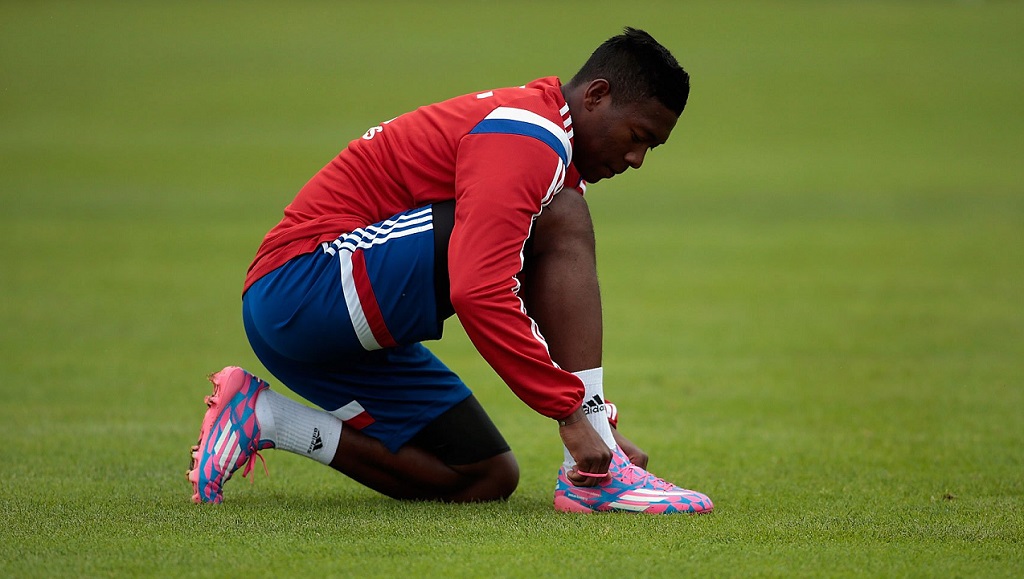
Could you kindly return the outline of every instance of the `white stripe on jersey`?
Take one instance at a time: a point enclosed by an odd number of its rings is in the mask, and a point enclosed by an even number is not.
[[[554,123],[539,114],[523,109],[508,107],[498,107],[485,117],[485,119],[500,120],[511,120],[524,122],[532,124],[545,130],[555,137],[562,146],[569,163],[571,163],[572,157],[572,146],[570,141],[570,137],[564,129],[559,127]]]
[[[532,230],[537,218],[548,204],[553,200],[554,196],[564,188],[565,166],[560,163],[556,163],[553,179],[545,195],[542,199],[540,211],[533,215],[527,237],[527,241],[532,234]],[[528,313],[525,304],[519,294],[521,287],[521,282],[517,276],[512,276],[515,284],[512,290],[514,295],[519,299],[521,312],[530,320],[532,336],[544,347],[550,358],[550,350],[546,340],[543,336],[537,323]],[[525,252],[526,239],[519,252],[520,262],[520,271],[525,263]],[[554,366],[559,367],[557,363],[552,360]]]
[[[571,139],[574,137],[574,132],[572,126],[573,121],[571,116],[569,113],[569,107],[567,103],[560,109],[560,113],[563,117],[563,126],[565,129],[568,138]]]
[[[553,198],[554,194],[561,190],[564,186],[565,174],[565,168],[561,163],[557,163],[556,169],[553,180],[549,186],[547,191],[541,202],[542,207],[550,203]]]

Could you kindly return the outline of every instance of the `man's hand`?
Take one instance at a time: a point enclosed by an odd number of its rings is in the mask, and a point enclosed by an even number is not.
[[[627,438],[621,434],[617,428],[612,428],[613,435],[618,445],[634,465],[646,470],[649,457],[646,453]]]
[[[579,475],[579,472],[594,474],[607,474],[612,456],[612,451],[590,424],[583,414],[582,409],[578,410],[564,420],[564,425],[559,425],[559,433],[563,443],[577,463],[575,467],[567,473],[567,477],[574,485],[587,487],[596,485],[605,478]]]

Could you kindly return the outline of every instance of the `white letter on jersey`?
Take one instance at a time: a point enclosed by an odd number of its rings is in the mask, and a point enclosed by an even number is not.
[[[378,133],[382,132],[384,127],[383,126],[395,120],[398,117],[396,117],[384,122],[380,125],[370,128],[361,138],[365,140],[370,140]]]
[[[367,140],[371,140],[375,135],[383,130],[383,126],[376,126],[369,129],[362,137],[362,139]]]

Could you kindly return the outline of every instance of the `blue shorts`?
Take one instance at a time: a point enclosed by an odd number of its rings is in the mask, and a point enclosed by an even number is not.
[[[296,257],[253,283],[243,296],[243,317],[246,334],[257,357],[275,377],[299,395],[381,442],[394,453],[433,420],[472,394],[465,384],[420,342],[442,337],[443,319],[439,319],[435,295],[433,215],[429,205],[343,235],[314,252]]]

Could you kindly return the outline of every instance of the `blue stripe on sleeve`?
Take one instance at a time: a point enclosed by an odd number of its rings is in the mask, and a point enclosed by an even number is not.
[[[524,121],[505,119],[484,119],[471,130],[469,134],[507,134],[527,136],[535,138],[547,144],[561,159],[564,165],[568,165],[568,154],[560,140],[543,127]]]

